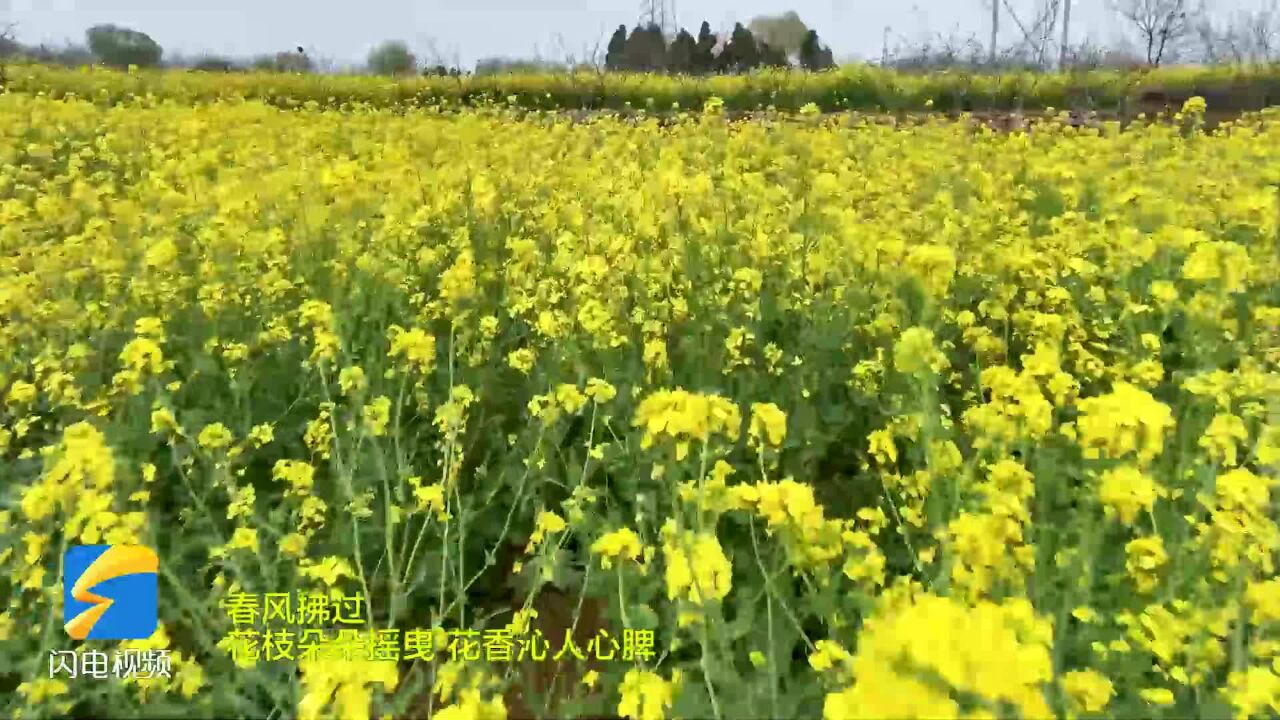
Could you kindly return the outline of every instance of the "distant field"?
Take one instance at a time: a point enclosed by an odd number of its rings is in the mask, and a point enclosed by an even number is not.
[[[593,112],[587,122],[492,105],[449,112],[379,104],[401,92],[382,80],[30,72],[0,103],[0,717],[508,718],[1273,717],[1280,709],[1280,532],[1273,492],[1280,460],[1280,126],[1273,112],[1209,134],[1199,100],[1177,106],[1177,121],[1096,132],[1056,122],[1027,133],[988,133],[936,117],[851,131],[816,105],[783,121],[723,122],[729,102],[707,101],[665,128]],[[159,632],[131,643],[72,641],[64,629],[63,552],[70,544],[146,544],[159,555]],[[168,650],[170,678],[50,678],[50,651]],[[317,104],[289,112],[257,98]],[[637,77],[643,88],[684,87]]]
[[[360,105],[386,109],[448,105],[510,105],[540,110],[643,109],[654,112],[701,109],[710,97],[720,98],[728,111],[754,111],[770,107],[793,112],[811,103],[826,112],[857,110],[882,112],[1042,110],[1048,108],[1097,111],[1124,114],[1180,106],[1188,97],[1202,95],[1213,109],[1237,112],[1280,104],[1280,67],[1172,67],[1146,71],[1099,70],[1054,74],[1020,72],[986,75],[959,71],[909,75],[868,66],[848,66],[829,72],[765,71],[748,75],[703,77],[624,74],[551,74],[413,78],[398,80],[371,77],[245,73],[226,74],[180,71],[145,71],[129,74],[102,69],[70,70],[39,66],[16,66],[9,69],[11,90],[61,97],[69,94],[99,102],[120,102],[141,96],[184,102],[239,98],[260,100],[283,107],[301,107],[310,103],[326,108]]]

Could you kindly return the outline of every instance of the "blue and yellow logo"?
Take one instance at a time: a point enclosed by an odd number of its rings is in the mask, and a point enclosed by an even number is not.
[[[134,640],[151,638],[158,626],[158,556],[150,548],[131,545],[81,545],[71,547],[66,551],[63,564],[64,620],[66,631],[74,639]]]

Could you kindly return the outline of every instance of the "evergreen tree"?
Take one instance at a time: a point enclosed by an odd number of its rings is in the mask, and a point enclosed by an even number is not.
[[[700,27],[693,56],[693,72],[698,73],[710,73],[716,71],[716,61],[714,50],[718,42],[717,36],[711,32],[710,26],[707,21],[703,21]]]
[[[762,41],[758,43],[760,62],[760,66],[764,67],[781,68],[786,68],[791,66],[785,50],[780,47],[774,47]]]
[[[736,23],[729,40],[719,58],[719,64],[722,71],[730,73],[748,72],[760,65],[760,53],[755,39],[751,32],[740,23]]]
[[[368,67],[371,72],[378,75],[402,75],[415,73],[417,65],[417,59],[404,42],[388,41],[372,50],[368,58]]]
[[[90,50],[99,61],[113,67],[123,68],[133,65],[141,67],[154,67],[160,64],[163,50],[152,38],[141,32],[113,25],[107,24],[93,26],[86,31],[86,41]]]
[[[611,37],[607,47],[605,65],[608,70],[619,70],[626,69],[625,65],[628,40],[626,26],[620,24]]]
[[[669,72],[684,74],[695,73],[696,67],[695,63],[697,50],[697,44],[694,38],[686,30],[681,29],[668,49],[666,67]]]
[[[624,64],[628,70],[639,72],[656,72],[661,71],[665,68],[667,48],[665,40],[659,27],[651,24],[647,27],[637,27],[631,34],[627,42]]]
[[[831,50],[822,46],[819,40],[817,32],[810,29],[806,34],[800,48],[799,57],[801,67],[807,70],[818,71],[830,68],[835,66]]]

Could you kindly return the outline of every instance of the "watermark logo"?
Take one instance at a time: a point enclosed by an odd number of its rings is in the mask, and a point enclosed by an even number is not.
[[[134,640],[151,638],[158,626],[158,556],[150,548],[133,545],[82,545],[69,547],[63,560],[64,621],[67,632],[73,639]]]
[[[112,677],[123,680],[136,679],[172,678],[172,658],[169,649],[127,649],[115,651],[114,656],[109,656],[102,650],[74,651],[51,650],[49,656],[49,679],[64,677],[71,679],[82,678],[105,679]]]

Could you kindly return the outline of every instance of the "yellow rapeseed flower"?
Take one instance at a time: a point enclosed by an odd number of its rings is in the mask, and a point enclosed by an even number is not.
[[[620,716],[634,720],[663,720],[666,711],[673,704],[673,684],[652,672],[632,669],[627,671],[619,690],[620,698],[617,711]]]
[[[1108,515],[1115,515],[1125,524],[1133,524],[1139,512],[1150,512],[1160,494],[1160,488],[1152,478],[1140,469],[1131,465],[1126,465],[1104,471],[1098,493]]]
[[[750,436],[757,443],[762,445],[766,442],[770,445],[776,447],[781,445],[786,436],[786,415],[775,403],[753,403],[751,407]]]
[[[1171,410],[1148,393],[1127,383],[1116,383],[1110,394],[1083,400],[1079,403],[1081,414],[1077,424],[1081,445],[1087,454],[1117,459],[1133,454],[1140,465],[1148,463],[1163,451],[1165,433],[1174,427],[1175,423]]]
[[[600,555],[602,565],[606,570],[612,567],[613,558],[624,558],[634,561],[638,561],[643,549],[643,545],[638,535],[632,530],[628,528],[620,528],[620,529],[604,534],[593,543],[591,547],[592,552]]]
[[[1070,703],[1076,711],[1095,713],[1104,711],[1114,694],[1114,686],[1106,677],[1092,670],[1066,672],[1062,677],[1062,687]]]
[[[211,423],[203,428],[197,437],[197,441],[200,446],[207,450],[216,450],[228,447],[233,442],[234,437],[228,428],[221,423]]]

